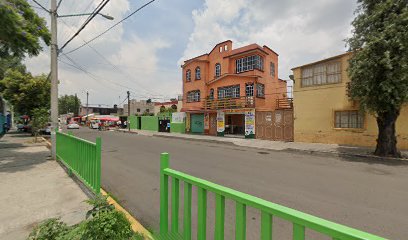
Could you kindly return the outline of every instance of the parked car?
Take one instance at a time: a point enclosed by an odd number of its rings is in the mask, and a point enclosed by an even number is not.
[[[40,130],[41,134],[47,135],[51,135],[51,123],[48,123],[46,127],[45,128]]]
[[[79,125],[77,123],[73,122],[71,124],[70,122],[67,126],[67,129],[79,129]]]

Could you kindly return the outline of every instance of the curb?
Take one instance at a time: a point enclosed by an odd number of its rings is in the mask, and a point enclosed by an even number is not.
[[[249,146],[251,148],[272,151],[289,152],[301,154],[307,154],[321,156],[327,156],[348,157],[352,157],[368,159],[372,160],[374,162],[395,162],[404,163],[404,164],[408,162],[408,158],[403,156],[403,158],[381,157],[369,154],[349,153],[343,152],[323,151],[309,150],[289,148],[281,149],[280,150],[261,147],[257,147]],[[199,141],[213,143],[221,143],[231,145],[242,146],[233,142],[217,140],[215,139],[198,139],[179,136],[166,135],[154,134],[150,135],[140,134],[137,132],[132,131],[127,133],[137,134],[145,136],[149,136],[165,138],[172,138],[184,140],[195,141]],[[119,130],[117,131],[124,132],[128,132]]]
[[[109,195],[106,191],[101,188],[101,194],[108,197],[107,198],[108,203],[109,203],[115,206],[115,209],[119,211],[124,213],[126,217],[129,221],[131,224],[132,230],[135,232],[142,233],[146,240],[147,239],[152,240],[154,239],[149,231],[142,225],[141,225],[139,221],[137,220],[126,210],[118,203],[111,197]]]
[[[48,148],[51,148],[51,143],[48,141],[43,137],[40,138],[46,143],[46,144]]]

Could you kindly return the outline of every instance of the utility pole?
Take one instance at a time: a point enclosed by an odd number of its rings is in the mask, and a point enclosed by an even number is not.
[[[56,159],[56,130],[59,126],[58,125],[58,67],[57,56],[58,52],[57,39],[57,4],[56,0],[51,0],[51,7],[50,11],[51,17],[51,155],[53,159]]]
[[[90,92],[86,91],[86,124],[85,125],[89,124],[88,123],[88,109],[89,111],[88,103],[89,93]]]
[[[130,93],[131,92],[127,91],[128,107],[128,116],[127,120],[128,130],[130,133]]]

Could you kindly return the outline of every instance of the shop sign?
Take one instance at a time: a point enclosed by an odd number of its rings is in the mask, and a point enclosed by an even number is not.
[[[245,111],[245,135],[251,135],[255,134],[255,110]]]
[[[204,115],[204,129],[208,130],[209,128],[209,115],[210,114],[206,113]]]
[[[217,111],[217,132],[224,132],[225,130],[225,113],[222,111]]]

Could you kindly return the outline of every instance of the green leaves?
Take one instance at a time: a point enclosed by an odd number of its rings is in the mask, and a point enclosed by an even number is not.
[[[0,88],[4,97],[14,106],[14,110],[20,114],[26,114],[32,116],[33,114],[33,110],[37,108],[42,108],[49,109],[50,105],[50,83],[47,77],[47,75],[33,76],[31,74],[24,71],[20,71],[15,69],[9,69],[5,74],[4,79],[0,81]]]
[[[81,104],[81,103],[80,99],[73,95],[66,95],[59,97],[59,114],[72,113],[78,114],[79,108]]]
[[[351,79],[350,93],[352,98],[359,101],[362,107],[372,112],[376,113],[399,110],[404,103],[408,102],[408,4],[406,0],[383,0],[379,1],[367,0],[359,0],[360,5],[355,19],[352,24],[354,28],[353,37],[347,40],[350,51],[354,52],[350,61],[348,72]]]
[[[0,58],[11,56],[23,57],[26,53],[30,56],[38,55],[42,48],[40,42],[41,38],[48,46],[50,43],[51,36],[46,25],[46,21],[38,16],[31,7],[26,0],[2,0],[0,3],[0,23],[1,21],[0,30]]]

